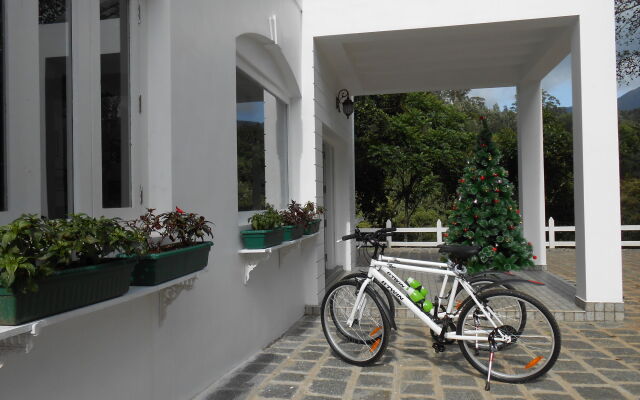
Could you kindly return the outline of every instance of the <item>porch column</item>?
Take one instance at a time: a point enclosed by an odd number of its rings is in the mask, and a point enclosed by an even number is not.
[[[573,32],[571,45],[572,61],[574,177],[576,241],[576,302],[590,311],[593,303],[622,303],[622,277],[618,148],[614,24],[612,2],[607,8],[607,15],[597,12],[582,15]]]
[[[546,266],[545,225],[544,165],[543,154],[542,94],[540,81],[521,82],[517,87],[518,105],[518,169],[519,191],[519,203],[521,208],[523,220],[523,234],[527,241],[531,242],[533,247],[533,253],[537,258],[533,261],[537,265]]]

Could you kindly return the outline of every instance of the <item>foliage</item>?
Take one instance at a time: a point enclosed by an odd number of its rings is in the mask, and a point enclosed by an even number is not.
[[[128,221],[127,225],[135,230],[141,232],[146,240],[146,246],[149,252],[158,252],[171,249],[191,246],[198,241],[204,241],[206,236],[213,238],[212,227],[212,222],[208,221],[204,217],[194,213],[188,213],[177,207],[173,211],[157,214],[154,209],[148,207],[147,212],[134,220]],[[171,242],[166,244],[167,239]]]
[[[446,237],[447,243],[471,244],[481,247],[480,253],[471,259],[467,265],[472,273],[489,268],[501,270],[511,270],[532,264],[531,245],[522,237],[520,213],[513,198],[513,186],[507,178],[508,173],[500,164],[501,154],[492,140],[490,131],[484,119],[484,128],[478,137],[478,143],[474,156],[465,168],[458,189],[458,197],[453,206],[449,218],[449,231]]]
[[[405,94],[361,97],[356,98],[355,131],[356,200],[358,215],[365,218],[369,226],[384,226],[387,219],[391,219],[395,226],[423,226],[428,221],[440,219],[447,225],[446,210],[455,197],[456,180],[462,173],[469,151],[459,151],[468,147],[474,135],[481,130],[480,115],[486,115],[489,127],[493,132],[496,145],[503,155],[502,166],[508,171],[516,199],[518,188],[517,108],[517,103],[510,108],[486,107],[482,98],[468,97],[468,91],[437,91],[445,109],[452,109],[463,116],[463,126],[456,125],[444,142],[434,145],[439,146],[456,155],[448,158],[446,165],[425,162],[425,169],[421,171],[423,179],[408,198],[416,200],[412,205],[409,201],[409,223],[405,213],[405,202],[397,196],[400,178],[408,173],[404,163],[389,164],[386,157],[378,157],[382,152],[376,154],[370,149],[383,149],[387,146],[394,146],[407,152],[412,152],[419,147],[413,145],[411,136],[405,136],[391,125],[394,120],[407,121],[411,118],[402,114],[409,113],[407,105],[411,95]],[[558,225],[574,225],[573,145],[571,110],[559,106],[559,101],[543,90],[543,119],[546,213],[547,217],[553,217]],[[619,112],[620,179],[640,178],[640,109]],[[435,113],[429,108],[412,107],[413,118],[419,124],[428,120]],[[628,225],[626,208],[640,201],[624,194],[631,186],[622,184],[622,196],[629,200],[623,203],[623,223]],[[440,177],[449,170],[459,171],[452,181]],[[426,156],[439,157],[434,152]],[[452,141],[459,147],[449,146]],[[424,96],[427,94],[413,94],[412,96]]]
[[[640,199],[640,178],[629,178],[622,181],[621,186],[621,198],[622,218],[623,224],[637,225],[640,224],[640,201],[637,200]]]
[[[138,254],[142,252],[143,236],[139,231],[123,226],[118,219],[104,218],[106,217],[95,218],[82,214],[73,214],[67,219],[57,219],[47,220],[48,229],[46,231],[50,236],[52,241],[44,256],[45,260],[49,260],[53,265],[70,265],[75,262],[81,265],[89,265],[101,262],[106,256],[113,253],[131,254]]]
[[[238,121],[237,130],[237,154],[238,164],[237,168],[238,178],[238,210],[243,211],[264,209],[266,199],[265,196],[265,162],[264,123],[245,121]]]
[[[620,173],[622,179],[631,178],[640,178],[640,117],[635,121],[629,118],[626,118],[623,113],[619,120],[619,135],[620,157]]]
[[[315,219],[319,218],[325,211],[324,207],[320,206],[316,206],[314,202],[309,201],[302,207],[303,215],[303,220],[305,221],[305,225],[309,223]]]
[[[50,220],[32,214],[24,215],[7,225],[0,227],[0,286],[21,291],[37,291],[37,281],[57,270],[101,263],[111,254],[140,254],[144,251],[142,247],[144,238],[139,231],[122,225],[118,219],[100,218],[93,218],[83,214],[73,214],[67,219],[54,219]]]
[[[301,204],[291,200],[291,202],[285,210],[280,211],[281,218],[284,225],[304,226],[307,222],[306,214]]]
[[[466,157],[471,136],[465,129],[465,114],[452,105],[446,103],[433,93],[420,92],[401,95],[368,96],[356,99],[356,201],[360,212],[371,222],[379,226],[386,220],[401,216],[401,223],[408,226],[415,212],[430,198],[440,202],[446,202],[455,189],[455,181],[462,170],[457,160]]]
[[[280,214],[271,204],[267,204],[265,211],[255,214],[251,217],[249,219],[254,230],[269,230],[274,229],[282,225],[282,218]]]
[[[639,48],[640,42],[639,38],[640,34],[640,0],[615,0],[616,37],[618,50],[617,53],[617,75],[619,81],[628,83],[635,78],[640,76],[640,52]]]

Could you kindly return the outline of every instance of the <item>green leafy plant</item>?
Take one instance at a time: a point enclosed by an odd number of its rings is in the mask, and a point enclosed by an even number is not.
[[[101,263],[110,255],[121,253],[130,255],[143,253],[144,236],[138,230],[122,225],[118,219],[100,218],[93,218],[83,214],[75,214],[66,219],[57,219],[49,220],[32,214],[24,215],[7,225],[0,227],[0,283],[1,287],[17,289],[24,292],[37,290],[37,281],[55,271]]]
[[[257,230],[269,230],[274,229],[282,225],[282,215],[270,204],[266,204],[266,210],[260,213],[255,214],[247,220],[252,224],[252,229]]]
[[[285,225],[304,226],[307,221],[306,218],[306,214],[301,204],[296,202],[293,199],[286,209],[279,212],[283,221],[281,222]]]
[[[89,265],[99,263],[110,254],[140,254],[144,252],[142,245],[144,241],[144,237],[141,232],[121,224],[119,219],[102,217],[98,218],[90,217],[84,214],[73,214],[67,219],[54,219],[46,222],[49,227],[48,233],[51,237],[51,243],[43,258],[53,264],[69,266],[76,265]]]
[[[171,249],[191,246],[199,241],[204,241],[206,237],[213,237],[213,233],[212,229],[213,223],[198,214],[186,212],[178,207],[173,211],[157,214],[154,209],[149,208],[146,213],[135,219],[127,222],[130,227],[141,232],[146,241],[146,246],[149,252],[156,253]]]
[[[309,201],[301,208],[304,214],[303,218],[306,225],[322,215],[325,211],[324,207],[320,206],[316,206],[314,202]]]

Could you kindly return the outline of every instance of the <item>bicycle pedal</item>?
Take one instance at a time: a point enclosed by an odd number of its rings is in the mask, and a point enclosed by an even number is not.
[[[446,349],[444,345],[439,343],[433,343],[432,346],[434,349],[436,353],[444,352]]]

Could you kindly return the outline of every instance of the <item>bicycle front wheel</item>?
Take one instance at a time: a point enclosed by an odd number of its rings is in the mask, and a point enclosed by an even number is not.
[[[392,318],[395,317],[395,306],[393,298],[389,292],[380,282],[376,281],[372,281],[373,288],[380,296],[380,297],[385,303],[389,311]],[[368,271],[360,271],[358,272],[352,273],[345,276],[340,280],[358,279],[362,280],[368,277]]]
[[[359,366],[364,366],[372,364],[382,356],[388,344],[390,328],[390,323],[383,312],[377,296],[371,288],[367,287],[360,303],[356,304],[359,286],[357,282],[353,280],[339,282],[328,290],[323,300],[321,308],[321,320],[324,334],[333,351],[344,361]],[[350,327],[347,322],[355,306],[355,319]]]
[[[559,355],[561,344],[560,330],[551,312],[541,302],[526,294],[512,290],[498,289],[479,294],[478,300],[487,310],[489,317],[485,315],[475,302],[467,302],[460,312],[457,329],[457,335],[475,336],[478,340],[458,340],[460,349],[472,366],[484,374],[487,375],[490,355],[490,346],[487,338],[492,332],[496,340],[495,354],[492,367],[492,379],[510,383],[523,383],[543,375],[554,365]],[[523,318],[522,312],[526,312],[526,318]],[[527,323],[521,326],[523,319]]]

